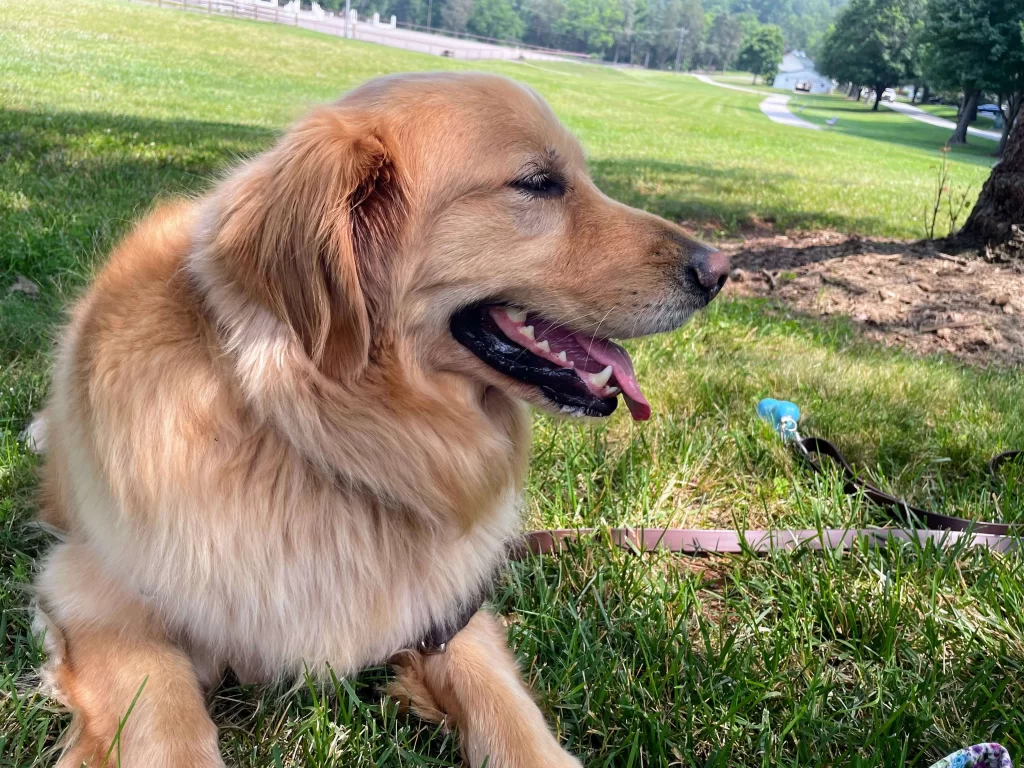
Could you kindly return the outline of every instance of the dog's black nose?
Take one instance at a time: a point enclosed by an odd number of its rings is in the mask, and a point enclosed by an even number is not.
[[[686,274],[689,282],[693,283],[695,288],[704,294],[708,303],[719,293],[728,279],[730,264],[728,256],[720,250],[701,249],[689,257],[686,268]]]

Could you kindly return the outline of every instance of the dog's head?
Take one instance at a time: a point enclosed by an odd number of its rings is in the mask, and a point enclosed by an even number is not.
[[[299,122],[276,146],[227,183],[215,224],[213,245],[237,284],[287,325],[323,374],[339,382],[356,382],[370,366],[404,365],[422,371],[455,374],[557,412],[596,416],[611,414],[621,391],[635,419],[646,419],[650,412],[624,349],[609,340],[672,330],[713,299],[727,279],[727,258],[687,237],[676,225],[608,199],[590,180],[580,146],[536,93],[510,80],[477,74],[425,74],[387,77],[370,82]]]

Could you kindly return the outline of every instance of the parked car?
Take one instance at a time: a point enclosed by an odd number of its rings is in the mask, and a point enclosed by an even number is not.
[[[1002,115],[1002,110],[997,104],[985,104],[978,107],[978,114],[995,118]]]

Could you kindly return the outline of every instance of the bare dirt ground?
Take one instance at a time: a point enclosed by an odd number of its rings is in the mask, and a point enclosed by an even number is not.
[[[941,244],[863,238],[826,231],[777,235],[758,233],[741,241],[721,245],[731,254],[734,270],[726,291],[733,295],[769,297],[810,316],[848,316],[861,326],[865,337],[920,354],[945,352],[973,364],[1018,365],[1024,363],[1024,261],[999,263],[968,254],[954,256],[941,252]]]

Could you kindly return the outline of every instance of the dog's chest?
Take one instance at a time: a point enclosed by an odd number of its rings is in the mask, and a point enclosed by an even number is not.
[[[388,542],[379,542],[375,552],[373,547],[348,550],[345,584],[322,585],[339,599],[326,599],[319,621],[342,630],[321,649],[310,647],[304,661],[313,664],[321,653],[325,661],[336,665],[346,659],[351,670],[381,662],[403,648],[414,647],[435,628],[456,625],[472,605],[480,603],[505,560],[506,547],[519,528],[519,500],[511,488],[470,530],[426,535],[404,532],[400,526],[387,532]],[[316,574],[309,573],[311,581],[316,581]]]
[[[405,614],[412,626],[411,633],[403,626],[393,639],[401,648],[420,643],[429,646],[448,641],[464,625],[491,593],[495,582],[506,563],[506,554],[512,538],[518,531],[520,518],[519,501],[511,492],[488,523],[440,542],[412,566],[413,579],[407,585]]]
[[[242,678],[256,680],[330,666],[336,674],[347,674],[384,661],[401,649],[414,647],[435,628],[456,626],[462,616],[486,594],[503,563],[509,540],[519,532],[520,504],[517,492],[509,487],[469,530],[427,535],[396,520],[374,521],[353,511],[324,510],[317,525],[310,525],[309,514],[295,518],[303,522],[273,530],[236,531],[231,553],[224,556],[232,562],[259,562],[261,567],[225,574],[219,584],[186,594],[179,590],[173,604],[194,646],[236,668]]]

